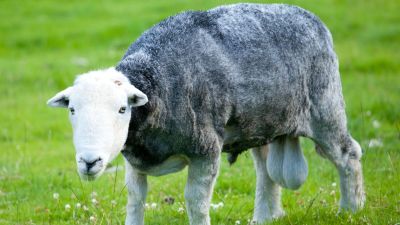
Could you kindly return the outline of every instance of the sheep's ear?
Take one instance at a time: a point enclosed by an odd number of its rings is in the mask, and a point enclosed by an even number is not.
[[[126,88],[128,95],[128,102],[131,107],[136,107],[141,106],[147,103],[148,101],[148,97],[142,92],[138,89],[132,85],[127,85]]]
[[[72,87],[69,87],[64,90],[58,93],[53,97],[47,101],[47,105],[51,106],[52,107],[56,107],[67,108],[69,103],[69,97],[72,91]]]

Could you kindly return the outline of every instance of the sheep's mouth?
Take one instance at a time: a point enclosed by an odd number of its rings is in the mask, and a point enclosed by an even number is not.
[[[93,181],[95,180],[102,175],[103,171],[102,169],[101,171],[100,171],[96,173],[88,172],[90,173],[79,173],[80,178],[85,181]]]
[[[85,181],[92,181],[96,180],[98,176],[94,175],[80,175],[81,179]]]

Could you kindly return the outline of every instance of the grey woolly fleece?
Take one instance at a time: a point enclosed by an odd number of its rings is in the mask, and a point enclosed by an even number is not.
[[[309,137],[321,144],[326,135],[333,130],[338,139],[349,140],[347,133],[343,99],[336,55],[334,51],[330,32],[316,16],[299,7],[281,4],[237,4],[218,7],[207,11],[188,11],[168,18],[143,33],[130,47],[116,69],[128,77],[131,83],[148,96],[149,101],[146,105],[133,110],[126,147],[123,153],[130,163],[136,167],[144,169],[159,164],[171,155],[182,154],[189,156],[218,154],[221,150],[232,153],[233,161],[239,153],[253,147],[262,146],[283,135]]]

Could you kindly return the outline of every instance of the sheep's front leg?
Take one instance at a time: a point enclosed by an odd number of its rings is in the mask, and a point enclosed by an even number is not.
[[[219,155],[213,156],[215,157],[208,156],[192,158],[189,165],[188,172],[188,177],[187,184],[185,190],[185,197],[189,219],[191,225],[209,225],[210,223],[209,211],[210,203],[212,195],[213,187],[218,173],[219,167]]]
[[[141,174],[130,165],[128,161],[126,161],[126,173],[125,178],[127,186],[128,192],[127,214],[125,224],[128,225],[144,225],[144,209],[145,201],[147,193],[147,175]]]

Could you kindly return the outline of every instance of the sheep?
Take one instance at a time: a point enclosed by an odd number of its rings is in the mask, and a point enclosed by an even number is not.
[[[235,4],[218,7],[207,11],[188,11],[168,18],[146,31],[131,45],[117,66],[108,69],[89,72],[78,77],[72,86],[57,94],[47,102],[49,106],[69,108],[73,131],[73,137],[79,174],[83,179],[93,180],[102,174],[107,164],[121,152],[126,160],[126,181],[128,189],[128,198],[126,224],[144,224],[144,206],[147,190],[147,176],[159,176],[179,171],[188,166],[188,178],[185,190],[185,198],[190,224],[210,224],[209,210],[213,187],[218,174],[221,152],[227,152],[232,164],[240,153],[251,148],[257,175],[255,207],[253,219],[258,224],[285,215],[280,198],[281,187],[293,189],[299,188],[307,176],[307,164],[299,144],[299,137],[305,137],[313,140],[319,153],[335,165],[340,176],[341,197],[340,209],[354,211],[362,207],[365,199],[361,166],[361,148],[348,131],[337,60],[330,32],[316,16],[299,7],[281,4]]]

